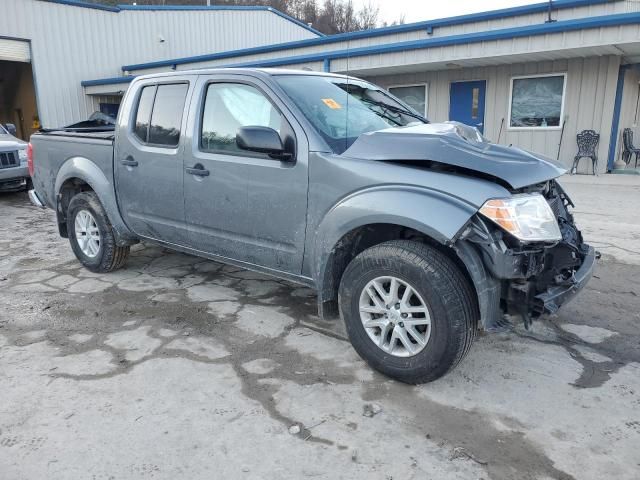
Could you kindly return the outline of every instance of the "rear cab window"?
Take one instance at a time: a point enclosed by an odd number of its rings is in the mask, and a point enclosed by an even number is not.
[[[184,112],[186,95],[188,90],[188,83],[149,85],[142,88],[139,98],[136,113],[135,122],[133,126],[133,133],[142,144],[169,148],[174,148],[178,146],[181,133],[181,124]]]

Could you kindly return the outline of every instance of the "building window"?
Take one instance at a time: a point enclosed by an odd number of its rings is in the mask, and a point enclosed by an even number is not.
[[[388,88],[389,93],[395,96],[410,106],[420,114],[426,117],[427,113],[427,92],[428,86],[425,84],[419,84],[417,85],[411,85],[393,86]]]
[[[511,94],[509,115],[511,128],[559,128],[562,124],[566,78],[566,74],[547,75],[520,77],[513,77],[511,83]]]

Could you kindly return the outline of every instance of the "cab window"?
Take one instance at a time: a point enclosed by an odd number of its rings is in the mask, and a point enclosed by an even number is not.
[[[184,112],[186,95],[188,90],[188,83],[166,84],[143,87],[141,91],[134,128],[134,133],[143,143],[165,147],[176,147],[179,143],[182,118]]]
[[[251,126],[258,126],[269,127],[281,133],[284,118],[263,93],[256,88],[245,84],[219,83],[212,83],[207,88],[203,112],[200,136],[200,148],[204,151],[248,155],[246,151],[240,149],[236,143],[236,133],[240,127]]]

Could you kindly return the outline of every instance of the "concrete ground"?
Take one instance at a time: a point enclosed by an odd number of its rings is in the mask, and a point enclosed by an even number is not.
[[[0,479],[304,479],[571,479],[640,479],[640,214],[640,185],[636,182],[603,176],[596,180],[574,176],[564,182],[577,204],[577,219],[587,237],[604,253],[595,276],[582,295],[553,318],[536,323],[532,331],[480,336],[462,365],[441,380],[417,388],[400,384],[371,371],[350,348],[339,325],[321,323],[316,316],[314,292],[295,285],[149,245],[136,245],[125,269],[99,276],[80,268],[65,240],[58,237],[52,212],[30,207],[25,194],[0,194]]]

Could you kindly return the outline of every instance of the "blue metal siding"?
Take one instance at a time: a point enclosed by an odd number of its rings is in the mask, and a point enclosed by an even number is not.
[[[117,13],[121,11],[219,11],[226,10],[245,11],[249,10],[254,11],[268,11],[296,24],[301,27],[306,29],[321,37],[325,35],[317,30],[302,22],[271,7],[261,6],[239,6],[231,5],[227,6],[223,5],[205,6],[167,5],[127,5],[109,6],[91,3],[75,0],[47,0],[51,3],[54,3],[82,8],[95,9]]]
[[[628,70],[640,68],[640,64],[627,64],[619,67],[613,116],[610,137],[607,164],[607,170],[609,171],[613,169],[619,133],[622,104],[624,89],[625,77]]]
[[[122,75],[121,68],[123,64],[221,51],[233,50],[317,37],[315,33],[265,8],[236,10],[219,8],[196,11],[151,11],[104,6],[72,0],[43,1],[39,0],[0,0],[0,35],[12,39],[27,39],[31,46],[31,60],[34,65],[38,110],[43,127],[53,127],[85,119],[97,106],[94,98],[87,96],[80,82],[85,79],[107,78]],[[104,39],[108,39],[109,47],[105,48]]]
[[[47,0],[51,3],[59,4],[83,8],[93,9],[107,11],[116,13],[120,11],[119,7],[103,5],[93,3],[89,3],[75,0]]]
[[[94,80],[85,80],[81,82],[81,86],[86,87],[100,85],[122,84],[126,83],[130,83],[136,76],[123,76],[121,77],[116,77]]]
[[[346,33],[292,42],[207,55],[179,58],[162,61],[122,66],[122,71],[129,71],[192,63],[249,55],[267,53],[284,50],[322,45],[358,39],[376,37],[420,30],[432,32],[434,28],[506,18],[528,14],[546,12],[549,6],[548,2],[534,4],[440,19]],[[607,3],[611,0],[558,0],[552,4],[554,10],[589,6]]]
[[[615,152],[617,144],[618,129],[619,129],[620,114],[625,74],[629,66],[627,65],[621,65],[619,68],[615,100],[613,118],[611,129],[607,166],[607,170],[612,170],[615,159]]]
[[[594,28],[636,24],[640,23],[640,13],[628,13],[594,17],[583,19],[561,21],[539,25],[503,29],[477,33],[454,35],[446,37],[430,39],[379,45],[371,47],[364,47],[311,54],[232,64],[227,66],[238,67],[270,67],[298,63],[346,58],[419,49],[493,41],[556,33],[561,33]]]
[[[560,33],[614,26],[640,24],[640,13],[624,13],[534,25],[443,37],[347,49],[260,60],[254,60],[223,65],[219,67],[246,67],[265,68],[321,61],[324,65],[334,59],[350,58],[371,55],[456,45],[460,45],[543,35],[553,33]],[[189,62],[233,58],[239,55],[245,55],[247,51],[264,50],[274,51],[276,45],[269,47],[260,47],[256,49],[245,49],[229,52],[222,52],[218,54],[191,57]],[[89,80],[87,85],[102,85],[101,80]],[[163,65],[167,62],[154,62],[150,65],[158,67]],[[110,83],[119,83],[113,79],[106,79]],[[173,63],[169,65],[175,65],[180,63]],[[130,67],[122,67],[128,70]]]

